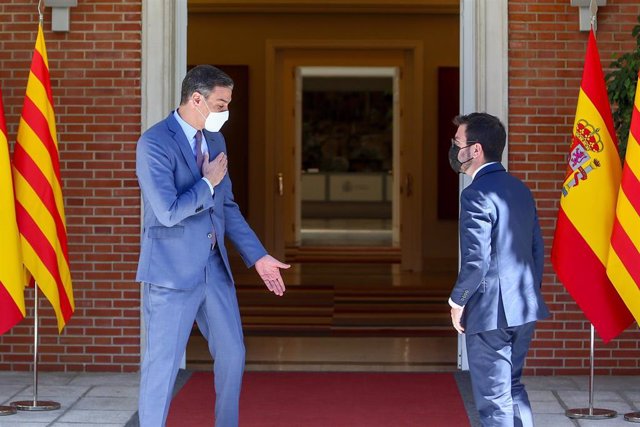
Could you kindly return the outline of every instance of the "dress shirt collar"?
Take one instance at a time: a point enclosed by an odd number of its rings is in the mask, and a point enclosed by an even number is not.
[[[195,135],[197,130],[186,122],[179,114],[177,108],[173,114],[175,119],[176,119],[184,133],[191,147],[192,151],[196,150],[195,149]]]
[[[493,164],[498,163],[498,162],[493,161],[495,162],[489,162],[482,165],[477,169],[476,169],[472,175],[472,180],[474,180],[479,171],[480,171],[486,167]]]

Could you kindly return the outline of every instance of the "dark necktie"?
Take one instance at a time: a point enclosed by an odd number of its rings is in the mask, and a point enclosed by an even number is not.
[[[199,170],[201,170],[203,165],[204,157],[202,151],[202,131],[198,130],[195,135],[196,145],[195,143],[196,158],[196,162]]]
[[[195,146],[196,154],[196,162],[199,170],[201,170],[203,165],[204,157],[202,150],[202,139],[203,135],[201,130],[198,130],[195,135],[196,142]],[[211,241],[211,248],[213,249],[216,243],[216,239],[215,232],[211,231],[208,236]]]

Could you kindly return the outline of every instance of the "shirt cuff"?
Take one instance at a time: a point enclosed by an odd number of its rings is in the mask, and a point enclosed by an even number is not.
[[[205,181],[209,187],[210,191],[213,196],[214,193],[214,188],[210,182],[206,177],[205,177],[200,178]]]
[[[452,308],[461,309],[464,307],[457,304],[450,298],[449,298],[448,302],[449,304]]]

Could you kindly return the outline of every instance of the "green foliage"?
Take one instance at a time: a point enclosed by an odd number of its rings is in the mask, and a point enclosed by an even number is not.
[[[614,107],[613,112],[613,119],[616,132],[618,139],[620,156],[624,159],[633,109],[636,88],[640,66],[640,15],[638,19],[639,24],[634,27],[632,31],[632,36],[636,38],[636,49],[622,55],[615,61],[610,66],[615,69],[606,75],[608,91],[610,101]]]

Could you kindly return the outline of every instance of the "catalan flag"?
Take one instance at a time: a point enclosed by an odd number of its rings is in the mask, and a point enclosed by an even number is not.
[[[617,202],[616,216],[614,221],[606,273],[638,323],[640,323],[640,73],[636,90],[626,155]]]
[[[14,151],[13,172],[16,202],[16,216],[21,237],[23,258],[25,266],[53,307],[56,314],[59,332],[62,330],[74,311],[74,302],[68,256],[66,227],[60,174],[58,146],[48,63],[42,25],[40,23],[35,47]]]
[[[617,336],[633,322],[633,317],[607,276],[606,267],[608,259],[611,235],[614,224],[616,200],[621,177],[621,167],[611,112],[595,36],[592,29],[589,38],[568,159],[567,172],[563,183],[560,205],[551,255],[552,264],[560,280],[592,324],[605,343]]]
[[[20,238],[16,218],[8,139],[1,90],[0,91],[0,235],[4,241],[0,246],[0,334],[5,333],[25,317],[24,289],[26,282],[24,275]]]

